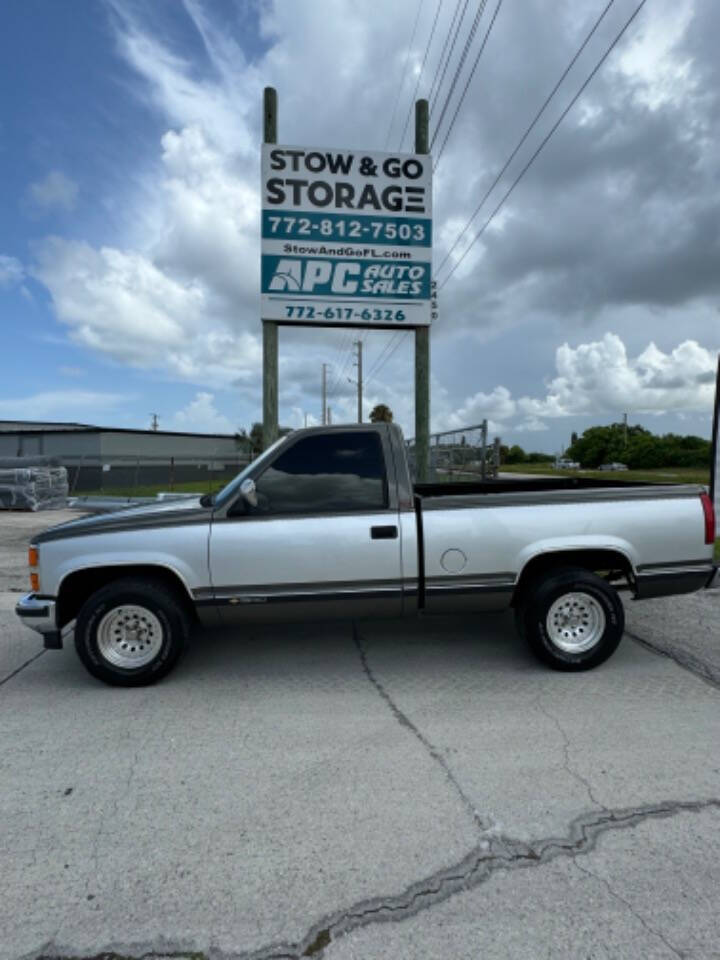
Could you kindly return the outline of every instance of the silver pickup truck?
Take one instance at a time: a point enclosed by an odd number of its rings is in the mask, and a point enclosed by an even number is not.
[[[74,623],[75,648],[91,674],[111,684],[140,685],[160,679],[176,664],[194,624],[219,625],[285,619],[356,618],[483,612],[513,607],[519,631],[542,660],[559,670],[584,670],[604,662],[619,644],[625,622],[618,590],[628,590],[637,599],[698,590],[713,580],[714,509],[706,489],[696,485],[652,485],[568,478],[412,485],[401,430],[390,423],[299,430],[278,441],[215,496],[142,507],[73,521],[41,533],[29,549],[36,589],[15,608],[23,622],[44,634],[46,647],[61,647],[63,628]]]

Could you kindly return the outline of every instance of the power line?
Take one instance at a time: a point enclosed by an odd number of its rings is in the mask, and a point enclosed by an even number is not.
[[[454,35],[442,72],[437,88],[435,92],[434,99],[429,106],[429,110],[431,114],[434,110],[450,61],[451,61],[458,35],[468,6],[469,0],[464,0],[462,10],[458,19]]]
[[[382,365],[381,361],[390,346],[399,336],[399,332],[397,330],[388,338],[380,352],[373,362],[370,368],[366,379],[366,383],[369,383],[373,378],[377,369]]]
[[[412,113],[414,103],[416,99],[420,83],[437,25],[439,14],[443,4],[444,0],[438,0],[438,1],[430,33],[426,46],[420,70],[418,74],[414,91],[411,99],[407,115],[397,151],[401,151]]]
[[[461,4],[463,0],[457,0],[455,8],[441,51],[428,95],[428,102],[432,100],[435,87],[443,62],[448,43],[450,39]]]
[[[431,151],[437,137],[442,124],[456,85],[465,63],[466,58],[473,40],[486,5],[488,0],[479,0],[478,7],[467,37],[452,79],[449,90],[445,98],[441,111],[440,117],[436,124],[430,145]]]
[[[328,392],[330,398],[336,393],[343,381],[343,378],[349,362],[353,355],[351,350],[352,330],[347,330],[344,339],[339,349],[340,362],[334,365],[335,369],[333,380]]]
[[[457,104],[454,113],[435,161],[434,170],[436,169],[456,120],[459,112],[472,80],[476,69],[491,33],[502,4],[503,0],[498,0],[496,7],[485,35],[466,82],[465,86]]]
[[[443,282],[439,286],[438,290],[442,289],[457,269],[471,248],[483,234],[501,208],[507,200],[532,164],[580,97],[624,34],[648,0],[642,0],[640,2],[578,91],[553,125],[527,163],[520,172],[493,211],[457,261]]]
[[[399,331],[393,336],[397,338],[395,344],[382,362],[375,366],[371,376],[366,379],[366,386],[370,383],[371,379],[375,378],[391,358],[403,341],[403,331]],[[392,343],[392,337],[389,343]]]
[[[437,269],[436,274],[440,272],[456,247],[469,228],[471,224],[525,142],[554,96],[603,20],[615,0],[610,0],[600,14],[587,35],[538,111],[527,129],[475,209],[462,231],[457,237]]]
[[[408,46],[402,75],[402,79],[398,89],[385,143],[385,149],[387,150],[401,94],[405,79],[410,53],[412,48],[416,33],[421,11],[423,4],[423,0],[419,0],[417,11],[410,41]]]

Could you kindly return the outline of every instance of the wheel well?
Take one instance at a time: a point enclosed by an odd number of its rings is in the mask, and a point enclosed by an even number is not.
[[[630,589],[634,588],[634,575],[631,563],[626,556],[618,551],[599,549],[601,550],[579,550],[545,553],[531,559],[523,569],[513,595],[512,605],[516,606],[534,582],[556,569],[570,567],[580,568],[597,573],[609,582],[626,581]]]
[[[73,572],[62,581],[57,601],[57,620],[59,629],[75,619],[85,601],[95,592],[113,581],[126,577],[136,577],[160,583],[174,593],[193,620],[197,618],[196,611],[186,588],[179,576],[172,571],[164,567],[149,565],[127,566],[119,565],[87,568]]]

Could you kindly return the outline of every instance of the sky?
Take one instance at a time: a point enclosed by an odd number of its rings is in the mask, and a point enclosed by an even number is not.
[[[146,428],[155,412],[161,429],[232,433],[262,418],[262,335],[260,317],[260,154],[263,87],[279,91],[279,143],[412,152],[412,99],[430,96],[435,274],[440,288],[439,317],[431,331],[431,429],[457,429],[489,419],[491,434],[534,451],[561,452],[574,431],[623,418],[655,431],[709,435],[720,334],[720,180],[717,167],[720,7],[714,0],[648,0],[502,206],[501,200],[634,11],[639,0],[615,0],[495,187],[495,180],[604,8],[603,0],[451,0],[152,0],[5,0],[0,18],[0,419],[62,420]],[[366,418],[375,403],[387,403],[408,436],[414,433],[413,334],[282,327],[280,331],[280,423],[296,427],[321,421],[321,364],[327,363],[333,422],[354,421],[357,408],[351,340],[363,338]]]

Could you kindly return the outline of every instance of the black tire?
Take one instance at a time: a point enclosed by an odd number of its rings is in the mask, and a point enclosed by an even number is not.
[[[190,633],[190,619],[180,598],[169,588],[162,583],[128,578],[115,581],[96,591],[85,603],[78,614],[75,630],[75,646],[80,659],[88,671],[95,677],[108,684],[127,687],[149,685],[166,676],[175,665],[185,648]],[[142,627],[151,639],[147,639],[138,631],[124,632],[122,620],[125,610],[137,611],[129,614],[131,626],[150,624],[149,628]],[[138,666],[125,666],[110,660],[108,655],[122,661],[127,650],[127,663],[134,654],[137,646],[137,658],[152,657]],[[107,638],[110,645],[104,647],[102,638]],[[115,623],[119,624],[115,629],[109,626]],[[109,650],[106,656],[103,652],[104,648]],[[140,609],[146,614],[137,614]]]
[[[590,571],[578,568],[564,568],[552,571],[527,589],[516,610],[519,632],[539,659],[553,668],[562,671],[580,671],[594,668],[608,659],[619,645],[624,631],[624,609],[617,591],[605,581]],[[568,627],[567,640],[557,635],[565,628],[559,625],[562,611],[554,607],[552,624],[549,615],[554,604],[569,594],[579,594],[590,600],[578,598],[578,609],[583,610],[583,602],[591,611],[586,622],[579,613],[576,627]],[[595,631],[588,627],[590,634],[597,632],[598,636],[587,649],[569,650],[559,646],[558,642],[572,645],[585,643],[581,633],[592,617]],[[567,604],[572,606],[572,598],[568,597]]]

